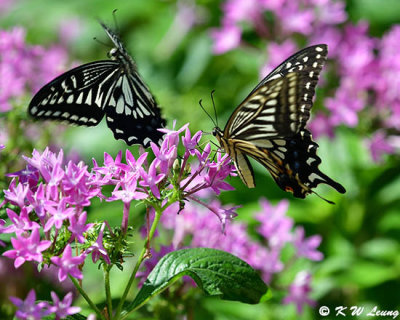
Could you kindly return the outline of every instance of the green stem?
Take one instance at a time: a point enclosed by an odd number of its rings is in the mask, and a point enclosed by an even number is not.
[[[69,277],[72,282],[76,288],[89,305],[96,313],[99,318],[99,319],[106,320],[103,315],[102,313],[92,301],[83,289],[79,284],[79,283],[76,279],[69,275]]]
[[[104,280],[106,297],[108,312],[108,318],[111,319],[112,317],[112,300],[110,286],[110,271],[109,267],[104,264],[103,263],[103,268]]]
[[[147,248],[149,244],[152,239],[159,221],[161,217],[163,210],[158,206],[154,206],[156,212],[154,221],[153,222],[150,230],[148,239],[145,241],[144,246],[140,254],[136,263],[133,271],[128,282],[124,292],[118,305],[116,311],[114,320],[118,320],[120,317],[122,308],[125,301],[130,290],[132,284],[135,279],[136,274],[140,266],[144,259],[145,253],[147,252]]]

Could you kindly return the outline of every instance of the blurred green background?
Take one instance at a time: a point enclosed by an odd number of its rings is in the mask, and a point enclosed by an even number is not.
[[[266,302],[261,305],[252,306],[206,298],[202,300],[203,316],[212,319],[318,319],[318,306],[326,305],[332,309],[338,306],[363,306],[367,309],[377,305],[382,310],[400,310],[400,163],[397,156],[388,156],[382,164],[373,163],[364,142],[364,137],[349,128],[341,128],[336,132],[337,136],[332,142],[323,137],[317,141],[320,146],[318,153],[322,160],[321,170],[345,186],[348,192],[343,196],[328,187],[320,186],[317,191],[323,196],[337,203],[331,206],[312,194],[305,200],[299,200],[280,190],[261,166],[255,164],[257,188],[250,191],[235,177],[230,182],[237,191],[223,193],[221,198],[224,203],[243,204],[237,219],[253,224],[252,213],[258,209],[258,198],[266,197],[273,202],[286,198],[290,200],[289,215],[306,228],[306,234],[320,234],[323,238],[320,249],[325,255],[323,262],[314,264],[313,298],[319,302],[315,310],[308,308],[302,316],[296,315],[294,308]],[[221,128],[233,110],[258,82],[260,68],[267,58],[256,51],[238,49],[219,56],[212,55],[212,42],[209,36],[210,28],[219,26],[221,1],[197,1],[199,22],[180,38],[178,34],[169,32],[177,12],[176,1],[122,1],[71,0],[67,1],[34,0],[30,1],[15,1],[15,7],[0,19],[0,29],[7,29],[17,25],[26,28],[28,43],[48,46],[58,41],[60,24],[65,22],[78,31],[68,47],[71,61],[83,63],[106,58],[108,47],[100,42],[110,43],[97,20],[101,20],[114,27],[112,11],[117,8],[116,17],[121,37],[137,64],[140,72],[161,106],[169,125],[176,119],[178,127],[189,121],[192,133],[200,129],[210,133],[214,125],[197,104],[200,98],[208,111],[213,115],[210,93],[215,88],[215,102]],[[124,150],[126,146],[122,141],[115,141],[104,121],[96,128],[67,128],[65,143],[67,150],[76,151],[87,162],[94,157],[101,163],[104,151],[115,156],[120,149]],[[347,11],[352,21],[369,20],[372,36],[380,37],[392,24],[400,22],[400,0],[353,0],[347,2]],[[89,291],[101,290],[96,279],[101,273],[86,270],[86,285]],[[114,277],[113,290],[117,294],[124,280],[116,270]],[[112,212],[111,205],[100,205],[92,213],[94,217],[108,211]],[[121,217],[111,217],[116,225]],[[368,319],[365,314],[356,319]]]

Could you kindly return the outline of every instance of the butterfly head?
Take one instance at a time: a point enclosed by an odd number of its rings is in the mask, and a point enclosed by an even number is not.
[[[214,127],[212,131],[213,136],[215,136],[219,141],[219,137],[220,139],[223,135],[223,134],[222,130],[218,127]]]
[[[112,60],[116,60],[120,59],[120,55],[118,49],[116,48],[112,48],[108,53],[108,57]]]

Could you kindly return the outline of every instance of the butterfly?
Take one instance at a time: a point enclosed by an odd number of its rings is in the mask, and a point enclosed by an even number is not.
[[[223,131],[217,125],[213,130],[213,134],[217,139],[222,149],[229,154],[235,164],[238,174],[245,185],[250,188],[255,188],[255,182],[253,170],[248,158],[250,156],[265,167],[270,173],[279,187],[285,191],[293,193],[295,197],[304,198],[311,193],[315,193],[312,189],[320,183],[324,183],[332,187],[341,193],[345,193],[345,188],[321,172],[318,167],[322,160],[315,154],[319,145],[312,140],[311,134],[305,127],[310,115],[316,85],[327,55],[327,45],[321,44],[308,47],[296,53],[283,62],[261,81],[236,109],[230,117]]]
[[[115,46],[108,53],[110,60],[95,61],[77,67],[59,76],[41,88],[32,99],[28,108],[28,113],[35,118],[57,120],[81,126],[96,126],[105,114],[108,127],[112,130],[115,138],[124,140],[128,145],[140,144],[147,148],[151,142],[160,144],[163,134],[156,129],[165,126],[165,121],[161,116],[161,112],[152,94],[138,73],[136,65],[128,53],[117,35],[102,22],[101,25]]]

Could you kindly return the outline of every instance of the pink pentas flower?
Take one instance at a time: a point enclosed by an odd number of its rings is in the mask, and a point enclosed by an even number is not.
[[[340,53],[342,39],[342,35],[341,30],[334,27],[335,26],[321,26],[317,28],[316,32],[310,35],[309,42],[310,45],[315,45],[323,43],[327,44],[329,50],[328,57],[332,59],[336,59],[339,57]]]
[[[307,305],[313,306],[317,305],[315,301],[309,298],[309,293],[311,292],[311,288],[310,284],[311,280],[311,274],[305,271],[300,271],[296,276],[294,282],[290,285],[289,289],[289,293],[283,300],[284,304],[292,303],[296,305],[296,307],[298,314],[302,313],[304,305],[309,304]]]
[[[238,47],[241,41],[241,32],[240,28],[233,24],[225,24],[219,29],[213,29],[211,32],[211,37],[213,40],[213,50],[214,54],[222,54]]]
[[[68,275],[78,279],[82,279],[83,277],[82,273],[79,268],[79,265],[82,264],[86,257],[86,255],[84,254],[74,257],[72,255],[72,250],[69,244],[65,247],[63,252],[62,257],[51,257],[51,262],[59,268],[58,274],[58,278],[61,283],[66,279]]]
[[[45,193],[45,189],[42,183],[40,183],[35,192],[36,193],[28,193],[27,196],[28,201],[30,206],[35,212],[38,217],[43,221],[46,215],[46,203],[49,199],[46,197]]]
[[[86,179],[89,175],[87,170],[87,166],[82,162],[77,165],[70,160],[65,168],[65,175],[62,180],[62,189],[65,191],[69,191],[74,190],[86,192]]]
[[[323,254],[316,250],[320,244],[322,240],[321,236],[317,235],[314,235],[308,238],[305,238],[304,228],[300,226],[295,229],[295,233],[293,238],[293,242],[295,247],[297,251],[296,254],[300,257],[304,257],[314,261],[319,261],[323,259]]]
[[[383,131],[377,131],[373,136],[368,142],[368,144],[373,161],[377,163],[381,162],[384,154],[390,154],[394,153],[395,149],[394,147],[389,141]]]
[[[318,138],[322,136],[328,136],[329,138],[333,138],[334,136],[334,126],[330,117],[322,113],[316,113],[313,117],[309,125],[308,126],[314,138]]]
[[[275,13],[282,9],[284,4],[287,1],[285,0],[259,0],[259,3],[264,9],[275,12]]]
[[[14,249],[4,252],[3,255],[11,259],[15,259],[14,264],[15,268],[19,267],[26,261],[35,261],[41,263],[43,259],[42,252],[51,246],[51,242],[46,240],[40,241],[40,237],[39,228],[34,228],[30,236],[27,237],[23,234],[16,235],[16,238],[11,238],[11,242]]]
[[[76,209],[72,207],[67,207],[67,202],[66,198],[62,198],[60,202],[58,203],[53,203],[52,201],[48,201],[47,203],[46,210],[49,214],[50,216],[46,223],[44,227],[44,231],[46,232],[50,230],[53,225],[58,229],[62,227],[64,220],[70,219],[76,213]]]
[[[380,76],[379,81],[375,81],[373,85],[377,93],[377,104],[380,109],[389,111],[390,117],[385,123],[389,127],[400,128],[400,93],[398,89],[400,85],[399,75],[400,73],[400,64],[399,60],[400,54],[400,47],[397,40],[400,35],[400,26],[396,25],[391,28],[388,33],[383,36],[382,40],[379,44],[378,63],[379,72]]]
[[[263,279],[266,283],[270,283],[274,275],[275,274],[280,272],[284,269],[284,265],[280,259],[281,250],[277,248],[266,248],[260,245],[256,245],[251,247],[251,258],[252,256],[251,265],[260,270],[261,270],[261,274]]]
[[[146,152],[140,155],[137,160],[135,158],[129,150],[127,148],[126,153],[126,160],[127,164],[120,163],[119,165],[121,169],[122,169],[134,179],[138,180],[140,176],[139,168],[141,168],[146,160],[148,155],[148,153]]]
[[[157,174],[156,168],[156,164],[157,162],[155,159],[151,164],[148,173],[142,168],[140,168],[140,173],[142,179],[144,179],[140,181],[140,185],[142,186],[149,187],[154,196],[159,199],[160,197],[160,192],[157,186],[157,184],[166,176],[163,174]]]
[[[367,22],[363,21],[355,25],[347,25],[344,29],[344,34],[341,42],[338,61],[340,62],[341,69],[341,73],[346,76],[352,76],[357,78],[357,85],[365,88],[366,86],[371,84],[365,82],[366,79],[371,80],[365,76],[372,70],[371,65],[374,60],[374,51],[376,48],[376,40],[368,36],[368,31],[369,27]]]
[[[261,12],[259,6],[259,0],[228,0],[223,3],[224,18],[224,22],[228,24],[229,23],[233,24],[242,21],[247,21],[251,22],[259,19]]]
[[[35,188],[39,180],[39,171],[34,167],[29,164],[28,164],[25,169],[12,173],[7,174],[4,176],[11,177],[17,177],[19,182],[23,184],[28,184],[31,190]]]
[[[51,199],[56,200],[58,200],[59,196],[59,187],[60,183],[63,178],[65,173],[60,164],[56,163],[54,167],[52,169],[51,173],[49,172],[43,171],[41,172],[44,179],[47,182],[46,187],[46,191],[49,195]]]
[[[355,127],[358,123],[358,112],[364,108],[365,104],[365,96],[362,91],[356,90],[358,89],[354,87],[354,83],[346,82],[348,83],[344,83],[337,89],[334,97],[325,99],[325,104],[327,108],[331,112],[330,121],[333,125],[337,126],[341,124],[351,127]]]
[[[267,51],[268,60],[266,64],[261,68],[261,78],[264,78],[266,76],[285,59],[289,56],[293,54],[297,49],[297,45],[291,39],[287,39],[281,43],[271,42],[268,44]]]
[[[238,216],[238,214],[234,211],[237,209],[241,207],[242,207],[242,205],[238,205],[238,206],[231,207],[227,209],[223,208],[218,208],[217,213],[221,221],[222,227],[222,233],[225,233],[225,229],[227,222],[231,222],[234,218]]]
[[[40,172],[45,181],[49,182],[52,178],[55,185],[61,178],[60,175],[63,175],[63,172],[61,168],[63,161],[63,151],[61,148],[57,156],[47,148],[41,153],[35,149],[34,149],[32,153],[32,157],[21,156],[33,167],[37,168]],[[53,168],[58,165],[57,169]]]
[[[204,178],[205,182],[207,182],[208,186],[218,195],[220,194],[221,190],[234,190],[234,188],[226,182],[224,181],[228,176],[233,175],[233,167],[230,160],[229,156],[226,154],[222,156],[219,152],[217,155],[217,162],[213,163],[210,163],[208,167],[208,171]]]
[[[269,245],[274,248],[280,248],[292,239],[291,230],[293,226],[293,220],[285,215],[288,209],[289,204],[287,200],[283,200],[278,203],[275,207],[270,204],[266,199],[262,199],[261,204],[263,211],[257,214],[256,215],[256,219],[262,223],[257,230],[260,235],[261,235],[267,240]]]
[[[188,127],[189,123],[187,123],[180,128],[176,130],[175,131],[176,120],[174,120],[173,123],[173,129],[169,129],[165,128],[158,129],[158,131],[165,133],[164,140],[166,140],[168,141],[168,145],[170,148],[174,145],[177,146],[179,142],[179,134],[185,130]]]
[[[96,167],[93,169],[105,175],[105,179],[110,179],[116,177],[118,177],[121,170],[121,166],[120,168],[122,156],[122,151],[120,150],[117,155],[114,161],[113,157],[111,155],[105,152],[104,155],[104,166],[102,167]]]
[[[283,10],[277,12],[277,16],[280,20],[280,24],[282,28],[282,32],[286,35],[293,33],[299,33],[304,35],[308,35],[312,33],[313,29],[313,25],[312,25],[315,20],[315,14],[313,8],[300,8],[298,2],[292,1],[288,1],[285,5]]]
[[[86,242],[85,241],[84,233],[94,225],[92,223],[88,224],[86,224],[87,217],[87,213],[84,211],[78,216],[73,214],[70,218],[69,216],[69,220],[70,226],[69,224],[68,230],[71,231],[72,235],[72,239],[76,238],[78,242],[82,243]]]
[[[148,194],[145,193],[141,191],[137,190],[137,182],[135,179],[131,179],[129,182],[123,184],[121,190],[115,190],[112,192],[112,196],[107,199],[107,201],[111,201],[120,200],[124,202],[125,203],[129,203],[133,200],[140,200],[144,199],[148,197]]]
[[[190,132],[188,128],[186,128],[185,135],[186,136],[182,137],[182,142],[184,146],[186,149],[185,153],[188,153],[193,156],[195,153],[197,149],[196,149],[200,140],[202,136],[202,131],[199,131],[194,134],[193,137],[192,137]]]
[[[101,194],[101,190],[99,186],[95,183],[93,183],[92,177],[89,173],[86,166],[82,161],[78,163],[78,166],[70,161],[67,166],[65,170],[65,174],[61,182],[61,188],[68,199],[68,202],[81,207],[90,205],[90,199]]]
[[[208,163],[210,160],[209,161],[209,156],[211,152],[211,147],[210,143],[207,143],[207,144],[201,152],[200,151],[196,149],[195,152],[195,153],[200,164],[203,164],[204,162]]]
[[[25,204],[25,202],[27,195],[30,190],[28,185],[23,185],[22,183],[16,184],[16,180],[13,180],[9,186],[9,190],[4,190],[5,199],[13,204],[18,206],[22,208]]]
[[[339,1],[334,2],[329,1],[325,1],[317,6],[315,12],[316,10],[316,20],[323,25],[334,25],[342,23],[346,21],[348,16],[345,10],[346,4],[345,2]]]
[[[32,288],[28,294],[25,300],[22,300],[16,297],[9,297],[10,301],[18,308],[15,315],[18,319],[27,320],[40,320],[52,313],[49,309],[49,304],[46,302],[40,302],[36,303],[36,293]]]
[[[68,314],[69,315],[75,314],[81,311],[81,307],[75,307],[71,306],[73,297],[72,291],[67,294],[66,294],[63,300],[60,300],[55,292],[51,291],[51,296],[53,303],[52,307],[49,304],[49,311],[54,314],[55,314],[56,318],[54,319],[62,319],[67,318]]]
[[[15,212],[12,210],[8,208],[6,209],[7,213],[9,219],[12,224],[8,227],[6,232],[4,233],[15,233],[18,235],[27,231],[40,228],[39,224],[35,222],[30,220],[29,215],[28,209],[26,207],[22,207],[21,211],[19,215]]]
[[[51,293],[51,297],[53,302],[53,306],[50,307],[49,310],[56,315],[56,319],[62,319],[67,318],[67,316],[75,314],[80,312],[82,308],[78,307],[71,306],[73,298],[73,295],[71,291],[67,294],[66,294],[63,300],[60,300],[56,293],[52,291]]]
[[[155,165],[159,167],[162,174],[167,175],[170,168],[172,167],[173,163],[177,156],[177,149],[176,145],[172,145],[169,143],[169,139],[165,139],[162,144],[160,148],[155,144],[151,142],[151,147],[156,158],[154,161],[155,161]]]
[[[86,251],[86,254],[92,253],[92,260],[94,263],[101,257],[108,264],[112,263],[111,262],[106,249],[104,248],[103,243],[103,234],[105,226],[105,223],[103,223],[100,230],[98,237],[95,243],[93,243],[91,247]]]

